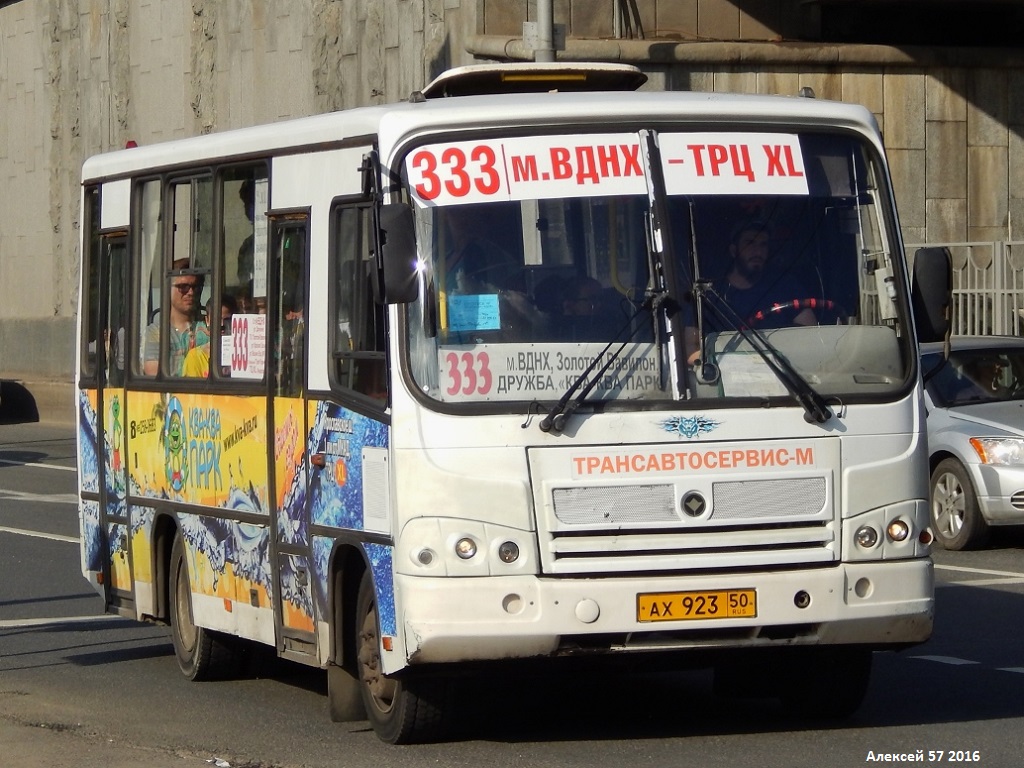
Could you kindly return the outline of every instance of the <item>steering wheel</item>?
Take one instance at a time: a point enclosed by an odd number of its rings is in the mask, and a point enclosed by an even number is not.
[[[849,318],[848,313],[835,301],[823,298],[805,298],[801,299],[791,299],[780,302],[776,302],[755,312],[747,319],[747,323],[750,327],[755,328],[768,319],[786,313],[791,313],[794,317],[805,309],[809,309],[819,312],[830,312],[835,315],[837,323],[845,323]]]

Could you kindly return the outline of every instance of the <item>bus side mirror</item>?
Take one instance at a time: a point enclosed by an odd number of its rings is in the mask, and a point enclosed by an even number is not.
[[[943,247],[919,248],[915,253],[913,267],[911,300],[917,335],[919,342],[945,341],[951,329],[950,325],[952,297],[952,275],[951,256],[948,248]]]
[[[378,302],[390,304],[402,304],[414,302],[418,297],[417,268],[417,254],[415,240],[415,221],[412,209],[408,205],[397,203],[381,205],[378,215],[379,237],[381,254],[378,266],[380,283],[377,292]]]

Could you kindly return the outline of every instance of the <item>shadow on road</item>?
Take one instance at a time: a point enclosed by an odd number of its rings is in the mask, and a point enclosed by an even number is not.
[[[740,699],[716,694],[711,671],[644,668],[642,661],[632,671],[550,676],[495,676],[463,683],[468,688],[459,698],[469,703],[458,738],[519,742],[544,741],[655,739],[688,736],[780,733],[805,730],[884,729],[901,726],[1013,719],[1024,716],[1018,630],[1024,615],[1024,595],[988,588],[946,587],[937,592],[937,619],[933,638],[923,645],[897,652],[876,652],[871,685],[862,707],[849,719],[833,721],[792,717],[775,699]]]
[[[26,387],[18,382],[7,380],[0,380],[0,424],[13,424],[35,422],[39,422],[39,412],[35,397]]]
[[[49,454],[43,452],[19,450],[8,450],[4,451],[0,451],[0,469],[4,466],[32,464],[45,461],[49,458]]]

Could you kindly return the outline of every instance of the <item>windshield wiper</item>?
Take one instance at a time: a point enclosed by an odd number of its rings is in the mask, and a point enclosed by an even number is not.
[[[722,296],[714,289],[710,281],[696,280],[693,288],[696,301],[706,300],[709,308],[724,322],[734,329],[758,354],[783,385],[804,409],[806,418],[809,422],[823,424],[833,416],[824,397],[799,373],[780,351],[773,345],[757,329],[749,327]],[[704,353],[701,359],[707,359]]]
[[[626,338],[611,355],[607,357],[601,367],[597,368],[598,364],[610,349],[644,311],[656,311],[667,295],[664,291],[649,294],[623,325],[574,381],[557,402],[540,422],[538,427],[544,432],[561,433],[567,421],[586,400],[593,389],[630,342],[635,337],[642,326],[637,324]],[[573,401],[572,398],[582,386],[583,388]],[[592,379],[587,378],[593,373]]]

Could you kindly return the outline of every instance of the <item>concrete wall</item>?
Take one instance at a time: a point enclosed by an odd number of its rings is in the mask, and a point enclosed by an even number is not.
[[[447,68],[485,59],[529,59],[521,39],[522,22],[536,19],[536,0],[22,0],[0,7],[0,379],[22,379],[32,392],[49,390],[44,384],[72,382],[78,280],[79,170],[87,155],[123,146],[128,139],[148,143],[361,105],[400,100]],[[795,94],[801,86],[811,86],[819,97],[864,103],[879,117],[890,156],[904,235],[910,242],[1020,239],[1024,232],[1024,55],[1019,51],[892,48],[785,41],[815,39],[818,5],[795,0],[636,0],[637,17],[616,20],[613,0],[554,0],[556,22],[567,25],[570,43],[559,59],[635,62],[651,75],[650,88]]]
[[[895,61],[868,63],[852,61],[839,66],[822,63],[778,63],[771,72],[760,66],[695,63],[675,72],[676,84],[696,90],[795,94],[802,86],[812,87],[818,97],[864,104],[874,113],[882,129],[890,163],[904,238],[909,242],[990,241],[1019,240],[1024,234],[1024,105],[1024,63],[1002,67],[967,64],[959,66],[926,66]]]
[[[92,154],[124,146],[130,138],[142,144],[403,98],[447,68],[473,62],[464,45],[464,30],[476,30],[476,3],[454,0],[54,0],[23,0],[0,7],[0,380],[17,380],[49,400],[38,409],[43,419],[57,407],[64,416],[72,403],[70,386],[51,403],[52,382],[70,385],[73,375],[78,284],[79,176],[82,162]]]

